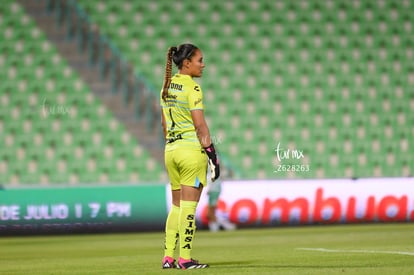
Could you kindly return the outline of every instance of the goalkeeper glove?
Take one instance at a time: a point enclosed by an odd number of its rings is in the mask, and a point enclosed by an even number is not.
[[[211,172],[211,179],[213,182],[220,177],[220,169],[219,162],[213,143],[211,145],[205,148],[204,149],[208,157],[208,161],[210,166]]]

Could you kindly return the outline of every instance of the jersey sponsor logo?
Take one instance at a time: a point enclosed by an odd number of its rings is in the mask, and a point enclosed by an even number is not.
[[[170,107],[175,105],[177,101],[177,95],[172,94],[168,94],[166,98],[167,98],[166,101],[167,106],[171,106]]]
[[[174,83],[170,83],[170,89],[181,91],[182,91],[183,85],[181,84]]]

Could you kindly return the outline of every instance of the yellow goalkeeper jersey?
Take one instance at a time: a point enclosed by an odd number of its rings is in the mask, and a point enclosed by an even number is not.
[[[176,74],[172,78],[168,91],[168,95],[165,102],[161,97],[161,106],[165,118],[167,130],[166,143],[165,150],[173,150],[177,148],[190,147],[197,149],[201,149],[201,145],[197,137],[191,114],[191,110],[203,110],[203,94],[200,85],[193,80],[190,75]]]

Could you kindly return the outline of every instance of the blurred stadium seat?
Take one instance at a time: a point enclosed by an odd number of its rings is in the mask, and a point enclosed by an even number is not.
[[[125,55],[134,61],[137,71],[142,72],[156,87],[162,78],[165,52],[168,46],[188,41],[200,46],[204,52],[207,72],[201,81],[206,94],[206,112],[211,121],[213,134],[219,132],[225,137],[218,146],[242,171],[246,178],[267,178],[290,177],[294,178],[333,177],[406,176],[412,175],[412,156],[401,149],[400,143],[409,143],[413,136],[413,96],[408,87],[413,80],[412,15],[408,12],[413,5],[412,1],[253,1],[210,1],[199,4],[191,1],[173,2],[165,0],[155,2],[145,1],[124,1],[114,5],[104,1],[79,0],[79,2],[99,25],[122,48]],[[274,174],[275,149],[278,141],[293,150],[303,150],[306,157],[302,160],[309,164],[312,172]],[[291,162],[286,164],[302,164],[300,160]],[[331,152],[336,152],[332,163]],[[135,45],[130,50],[127,45]]]
[[[0,120],[1,130],[0,141],[2,145],[0,153],[0,184],[66,184],[89,183],[124,183],[144,181],[157,182],[164,178],[161,164],[155,161],[126,130],[91,92],[89,88],[69,66],[17,2],[8,0],[2,2],[0,9],[0,23],[3,30],[0,54],[0,64],[2,75],[0,94]]]
[[[411,143],[414,137],[414,96],[412,89],[414,83],[413,16],[411,12],[414,5],[413,0],[321,1],[276,1],[272,0],[195,2],[191,1],[124,1],[78,0],[79,5],[132,63],[137,71],[158,88],[162,83],[166,48],[185,42],[191,42],[203,49],[207,71],[200,81],[205,94],[207,116],[210,122],[212,134],[219,138],[217,146],[242,173],[244,178],[312,178],[412,176],[414,168]],[[53,103],[75,100],[76,104],[86,104],[82,96],[91,98],[88,90],[55,54],[53,67],[62,64],[57,74],[48,75],[49,60],[39,60],[33,54],[9,58],[6,53],[22,54],[27,49],[34,53],[54,51],[32,22],[20,11],[13,14],[3,13],[4,38],[8,46],[2,45],[0,61],[12,83],[1,84],[8,92],[2,92],[2,105],[12,106],[9,115],[15,120],[29,116],[21,106],[26,106],[27,94],[21,102],[10,95],[16,91],[32,95],[38,107],[45,87],[30,80],[45,78],[47,97]],[[54,119],[50,115],[46,120],[55,129],[58,141],[64,131],[78,152],[85,152],[87,141],[102,136],[101,142],[112,144],[118,142],[93,119],[98,115],[87,111],[91,109],[87,106],[76,109],[80,125],[84,116],[90,127],[101,130],[84,129],[83,140],[75,133],[69,116]],[[109,180],[119,178],[115,168],[123,163],[110,158],[106,162],[104,150],[87,150],[88,157],[78,157],[92,166],[101,167],[108,175]],[[70,171],[83,171],[76,174],[92,177],[79,162],[76,154],[63,160],[67,177],[72,175]],[[305,158],[277,161],[275,150],[279,142],[285,150],[302,150]],[[310,171],[274,173],[277,164],[308,164]],[[71,97],[55,91],[54,85],[72,89],[72,83],[77,83],[78,91]],[[14,144],[1,155],[15,158],[14,152],[19,152],[19,144]],[[47,142],[54,138],[41,136],[42,131],[35,132],[40,122],[32,120],[32,130]],[[128,164],[130,155],[125,145],[125,153],[113,153]],[[8,162],[7,176],[10,181],[15,164]],[[24,70],[20,69],[21,62],[32,62],[34,66]],[[21,23],[32,25],[23,32],[16,31]],[[5,139],[13,134],[17,136],[20,129],[11,128]],[[8,128],[6,115],[2,114],[2,128]],[[65,71],[72,79],[65,82]],[[34,94],[33,85],[42,91]],[[150,164],[158,171],[160,164]],[[25,80],[25,84],[19,85],[17,80]],[[47,149],[52,151],[59,150],[56,146]],[[111,121],[111,115],[106,113],[107,121]],[[39,39],[24,39],[34,35]],[[16,6],[8,0],[8,7]]]

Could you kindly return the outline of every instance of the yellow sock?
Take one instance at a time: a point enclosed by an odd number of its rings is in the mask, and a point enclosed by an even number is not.
[[[166,221],[165,232],[165,238],[164,257],[167,256],[174,258],[174,253],[178,239],[179,233],[179,220],[180,208],[176,206],[172,205]]]
[[[179,228],[180,250],[180,257],[184,259],[191,259],[191,254],[194,236],[195,235],[196,225],[195,217],[196,209],[198,202],[192,201],[184,201],[180,200],[180,209]]]

